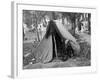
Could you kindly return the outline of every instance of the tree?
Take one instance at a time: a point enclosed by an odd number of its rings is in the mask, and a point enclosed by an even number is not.
[[[38,41],[40,41],[39,37],[39,33],[37,28],[39,23],[40,23],[42,19],[43,19],[47,12],[46,11],[42,11],[30,10],[24,10],[23,13],[23,22],[28,25],[27,26],[29,29],[31,25],[34,24],[37,34]]]
[[[27,27],[30,28],[30,26],[32,23],[32,16],[29,10],[23,10],[23,21],[26,25],[27,23]]]
[[[70,19],[73,26],[72,25],[72,29],[73,35],[75,35],[76,23],[76,19],[79,19],[81,14],[82,13],[76,13],[68,12],[64,12],[62,13],[63,17],[69,17],[69,19]]]
[[[90,22],[91,18],[91,14],[88,14],[88,20],[89,26],[88,24],[89,28],[88,31],[89,29],[89,34],[91,34],[91,20]]]
[[[44,17],[46,15],[46,11],[30,11],[33,16],[33,22],[36,28],[37,35],[38,39],[38,41],[40,41],[38,29],[37,30],[38,25]]]

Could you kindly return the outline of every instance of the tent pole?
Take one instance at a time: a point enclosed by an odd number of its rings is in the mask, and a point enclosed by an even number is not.
[[[56,43],[55,36],[52,37],[54,37],[54,41],[55,45],[54,43],[55,49],[56,59],[58,59],[57,50]]]

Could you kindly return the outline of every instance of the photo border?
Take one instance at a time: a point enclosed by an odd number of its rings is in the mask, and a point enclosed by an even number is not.
[[[91,34],[94,36],[91,36],[91,44],[94,44],[94,40],[93,39],[95,35],[96,34],[92,34],[93,31],[94,33],[94,30],[92,26],[96,26],[96,8],[93,8],[79,7],[63,6],[49,5],[33,4],[29,3],[31,4],[24,3],[12,2],[12,6],[10,7],[14,7],[12,9],[12,52],[11,56],[12,60],[11,64],[12,62],[11,69],[11,74],[13,78],[22,77],[36,77],[48,75],[48,76],[50,75],[54,75],[52,76],[56,75],[77,73],[95,72],[96,72],[96,54],[91,54],[92,58],[91,66],[87,67],[72,67],[68,68],[70,67],[62,68],[50,68],[40,69],[36,69],[28,70],[30,69],[24,70],[23,69],[22,63],[23,65],[22,61],[22,57],[20,53],[22,53],[22,49],[21,51],[23,45],[22,44],[23,38],[22,40],[22,35],[20,35],[20,33],[22,34],[22,28],[20,28],[19,26],[23,27],[22,26],[22,11],[21,13],[22,9],[23,9],[25,9],[25,8],[25,7],[24,8],[22,7],[25,6],[26,6],[26,7],[26,10],[28,6],[31,6],[29,10],[33,10],[33,6],[34,7],[36,8],[35,10],[41,10],[41,8],[39,6],[44,7],[43,9],[43,11],[45,7],[52,7],[54,9],[52,10],[52,8],[51,11],[56,11],[57,10],[58,12],[58,10],[62,12],[63,12],[65,11],[61,11],[64,9],[68,9],[67,11],[64,12],[72,11],[72,9],[77,9],[77,12],[80,12],[80,10],[85,13],[86,11],[87,13],[90,12],[91,14],[91,29],[92,27],[91,31],[92,29]],[[95,48],[91,46],[91,53],[92,53],[97,49],[93,49]],[[39,8],[37,9],[37,6]],[[50,11],[50,9],[47,10]],[[73,11],[76,12],[75,10]],[[55,8],[56,10],[54,10]],[[61,10],[59,10],[60,8]],[[45,11],[47,11],[46,9]],[[93,20],[92,18],[93,16]],[[21,39],[21,43],[20,41]]]

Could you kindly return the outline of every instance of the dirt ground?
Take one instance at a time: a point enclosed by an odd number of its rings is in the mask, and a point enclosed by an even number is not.
[[[26,66],[24,66],[24,69],[33,69],[46,68],[52,68],[65,67],[75,67],[86,66],[90,66],[91,64],[90,65],[90,60],[88,60],[85,58],[81,59],[83,58],[77,58],[75,59],[70,59],[64,62],[63,62],[59,60],[54,61],[49,63],[44,64],[42,63],[30,64]]]

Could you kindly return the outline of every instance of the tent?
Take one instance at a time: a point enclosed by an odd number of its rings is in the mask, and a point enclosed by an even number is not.
[[[46,63],[52,61],[52,58],[53,60],[54,56],[57,57],[60,56],[58,55],[63,56],[68,53],[65,53],[65,49],[66,51],[65,46],[65,45],[69,44],[68,43],[69,40],[73,50],[78,52],[80,49],[80,47],[78,43],[77,43],[75,38],[69,33],[67,29],[65,29],[65,28],[59,21],[55,20],[56,21],[51,20],[48,25],[47,28],[45,36],[43,38],[40,43],[37,47],[32,53],[31,55],[35,55],[34,56],[36,60],[36,62]]]

